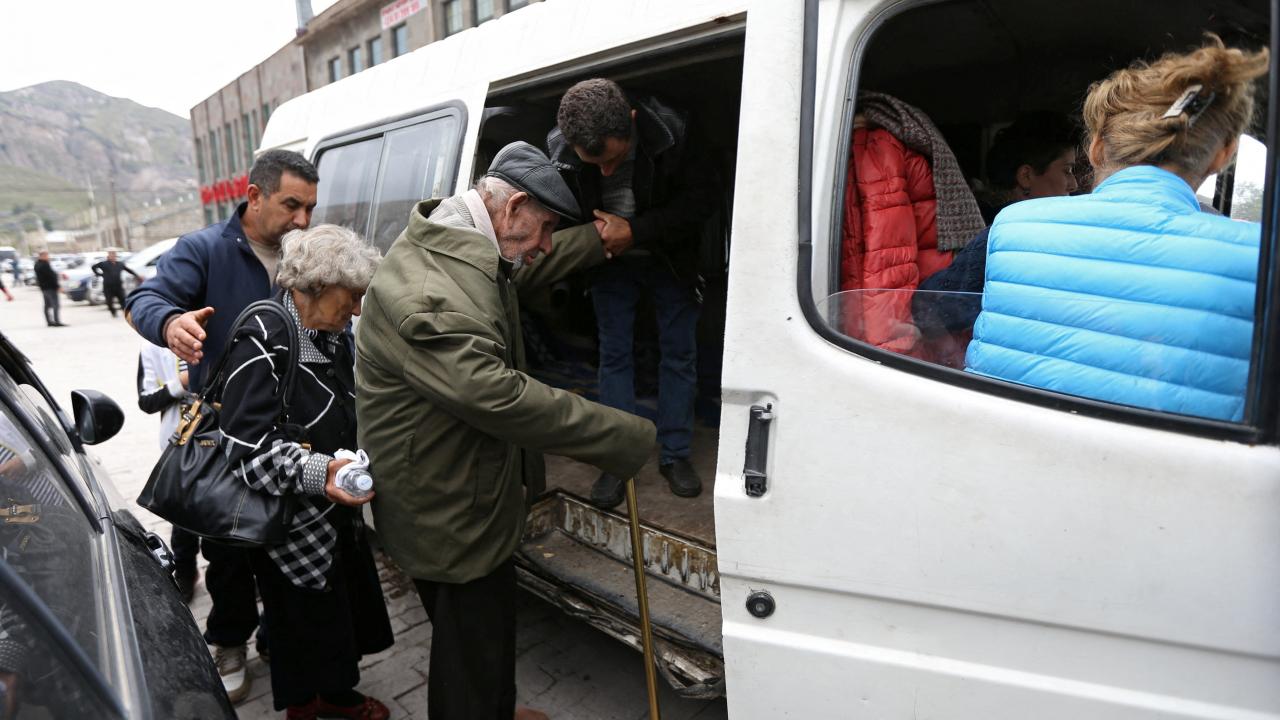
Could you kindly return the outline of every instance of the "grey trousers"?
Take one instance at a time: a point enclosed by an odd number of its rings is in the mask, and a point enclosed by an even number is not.
[[[60,306],[59,291],[56,289],[41,289],[44,302],[44,313],[46,321],[50,326],[60,324]]]

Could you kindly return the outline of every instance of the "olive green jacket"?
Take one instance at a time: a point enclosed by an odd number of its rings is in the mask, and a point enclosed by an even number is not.
[[[512,274],[491,240],[473,228],[446,225],[427,219],[442,200],[419,202],[375,275],[365,297],[357,334],[357,410],[360,446],[369,453],[376,494],[372,506],[377,532],[392,557],[411,577],[438,582],[463,583],[488,574],[512,555],[522,536],[526,515],[525,493],[535,495],[544,489],[543,452],[568,456],[622,477],[631,477],[645,464],[656,436],[651,422],[548,386],[526,375],[517,294],[543,287],[571,272],[604,261],[599,237],[591,223],[554,234],[552,253]]]

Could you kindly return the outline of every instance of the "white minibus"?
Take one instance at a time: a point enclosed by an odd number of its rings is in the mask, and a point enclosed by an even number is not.
[[[652,464],[637,478],[659,669],[671,685],[693,698],[725,695],[734,720],[847,718],[1050,719],[1111,718],[1280,718],[1280,317],[1275,178],[1277,0],[564,0],[546,0],[285,102],[271,116],[261,147],[297,149],[319,166],[319,204],[312,222],[345,223],[389,248],[418,200],[463,192],[483,172],[497,149],[518,138],[544,147],[561,94],[578,80],[608,76],[633,94],[653,94],[690,114],[721,171],[725,192],[708,214],[702,241],[697,413],[693,462],[708,485],[699,499],[674,498]],[[1272,47],[1273,62],[1241,160],[1200,190],[1217,212],[1262,221],[1253,343],[1243,419],[1224,421],[1117,404],[979,376],[956,363],[868,341],[843,315],[869,287],[842,293],[851,155],[863,91],[888,94],[927,114],[974,189],[986,180],[984,157],[997,131],[1028,110],[1077,116],[1089,84],[1136,60],[1200,44],[1207,30],[1242,48]],[[639,636],[625,515],[586,502],[595,469],[548,457],[548,493],[534,502],[517,562],[522,586],[633,647]],[[595,328],[585,282],[580,277],[525,305],[528,352],[537,379],[595,397]],[[638,395],[651,396],[655,346],[651,320],[636,323]]]

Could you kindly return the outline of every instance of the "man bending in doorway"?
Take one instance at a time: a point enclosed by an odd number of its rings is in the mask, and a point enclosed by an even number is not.
[[[602,404],[636,413],[633,343],[636,308],[642,297],[647,297],[655,309],[660,353],[657,429],[661,447],[659,468],[674,494],[684,497],[699,496],[702,484],[690,461],[696,387],[696,331],[700,308],[697,266],[699,231],[716,206],[720,186],[705,146],[692,135],[688,115],[651,96],[628,96],[618,84],[606,79],[590,79],[572,86],[561,99],[556,124],[547,139],[549,152],[584,212],[592,211],[609,260],[590,271],[589,278],[599,337],[599,391]],[[605,472],[593,484],[590,500],[599,507],[614,507],[624,498],[625,480]]]

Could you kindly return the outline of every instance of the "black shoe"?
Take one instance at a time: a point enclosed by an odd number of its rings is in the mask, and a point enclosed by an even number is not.
[[[184,565],[178,565],[174,572],[174,578],[179,590],[181,596],[184,602],[189,604],[192,600],[194,595],[195,584],[198,577],[198,571],[193,562],[190,566]]]
[[[58,322],[53,326],[58,327],[68,327],[68,325],[64,323],[60,322]]]
[[[672,493],[681,497],[696,497],[701,493],[702,483],[695,470],[688,460],[683,458],[678,458],[671,462],[661,464],[659,470],[663,477],[667,479]]]
[[[592,486],[590,496],[590,502],[595,506],[606,509],[612,508],[619,504],[625,498],[625,480],[608,473],[602,473]]]

